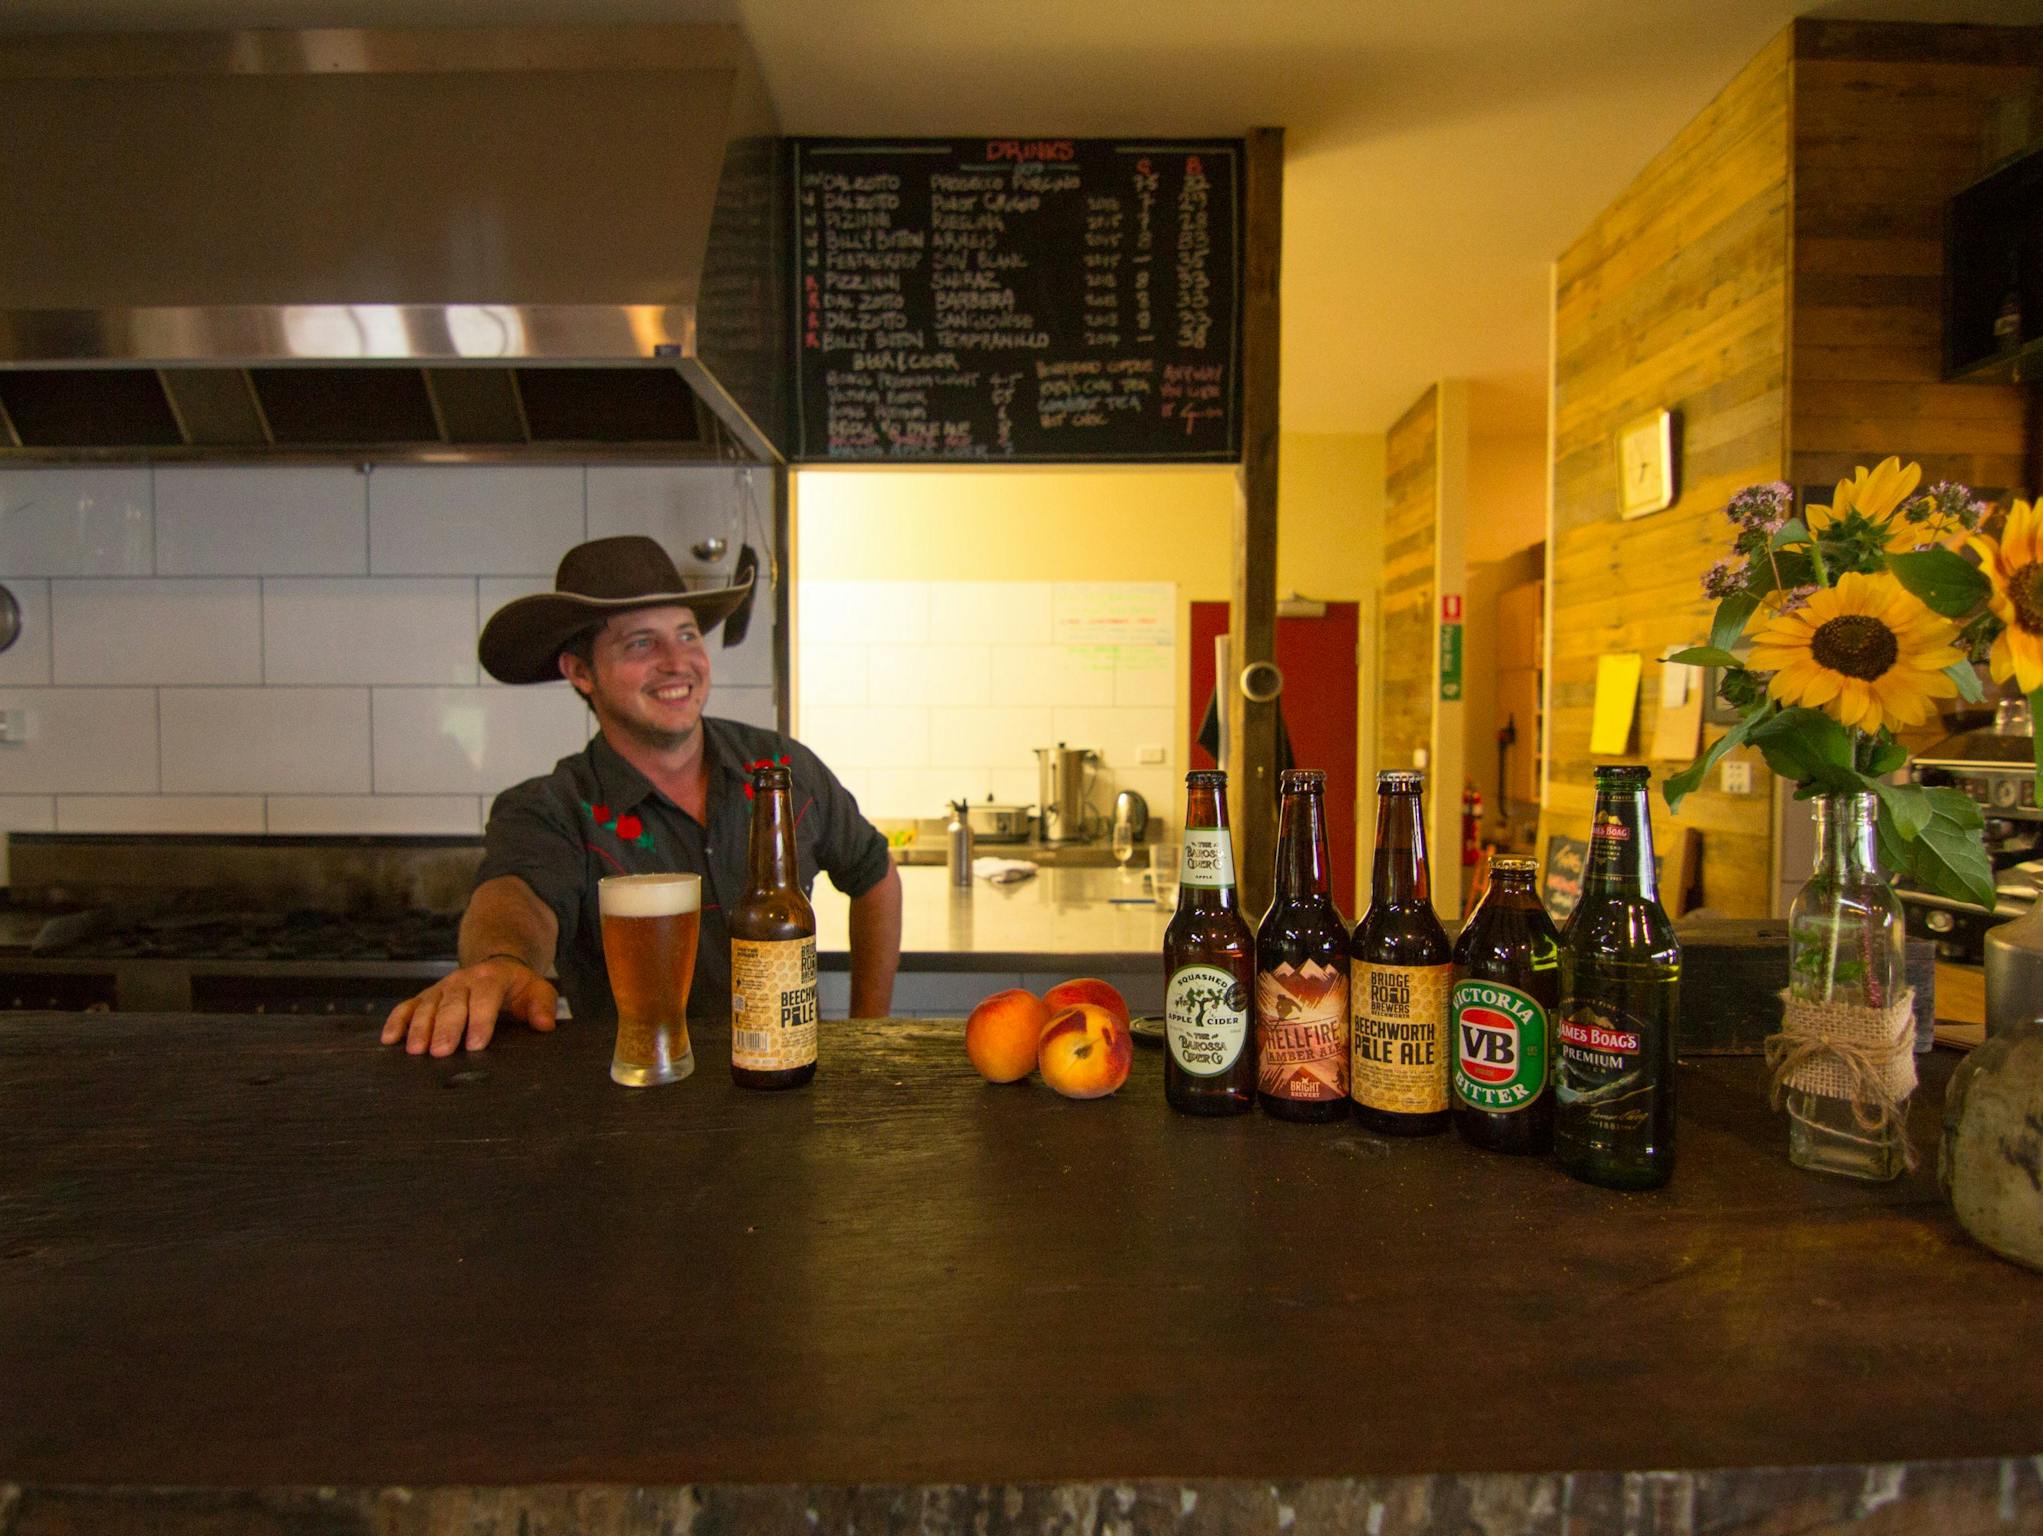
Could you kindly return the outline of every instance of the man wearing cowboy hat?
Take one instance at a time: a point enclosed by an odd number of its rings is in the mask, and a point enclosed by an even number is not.
[[[460,969],[392,1011],[380,1038],[438,1056],[486,1047],[501,1012],[543,1031],[555,1026],[557,991],[545,974],[555,968],[574,1015],[594,1022],[614,1015],[601,946],[597,881],[608,874],[688,870],[704,877],[701,936],[689,1006],[691,1021],[729,1020],[729,947],[723,912],[746,882],[749,769],[764,761],[785,762],[793,772],[798,848],[805,890],[821,869],[851,898],[852,1016],[886,1015],[899,953],[901,887],[884,839],[860,814],[851,795],[812,752],[784,735],[705,715],[711,680],[705,636],[746,600],[751,583],[690,593],[665,550],[651,538],[628,536],[596,540],[571,549],[560,563],[554,591],[513,600],[491,617],[479,640],[481,664],[502,683],[527,684],[565,677],[590,705],[600,728],[586,749],[497,797],[485,833],[486,852],[459,932]]]

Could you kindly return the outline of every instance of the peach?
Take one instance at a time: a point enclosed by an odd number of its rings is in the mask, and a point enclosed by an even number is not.
[[[1122,995],[1110,984],[1096,978],[1079,978],[1059,983],[1044,994],[1043,1002],[1052,1013],[1076,1004],[1090,1004],[1104,1008],[1126,1026],[1130,1021],[1130,1011]]]
[[[1028,990],[1017,988],[992,994],[975,1007],[966,1023],[965,1046],[973,1066],[990,1082],[1009,1083],[1027,1077],[1037,1064],[1039,1039],[1052,1013],[1042,1000]]]
[[[1078,1003],[1056,1012],[1042,1030],[1039,1065],[1046,1084],[1067,1098],[1094,1098],[1113,1093],[1128,1079],[1133,1059],[1132,1035],[1127,1023],[1106,1008],[1092,1003]]]

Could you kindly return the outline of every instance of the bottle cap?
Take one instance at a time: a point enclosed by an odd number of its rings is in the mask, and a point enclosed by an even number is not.
[[[1186,784],[1188,788],[1203,788],[1224,789],[1227,782],[1227,775],[1225,770],[1189,770],[1186,775]]]
[[[1423,790],[1424,774],[1417,770],[1384,770],[1377,773],[1377,784],[1379,792],[1417,792]]]
[[[1538,871],[1538,860],[1530,856],[1508,855],[1500,855],[1493,858],[1491,867],[1494,874],[1524,875],[1529,877]]]
[[[1323,770],[1287,769],[1280,774],[1280,791],[1285,792],[1324,792],[1326,776]]]

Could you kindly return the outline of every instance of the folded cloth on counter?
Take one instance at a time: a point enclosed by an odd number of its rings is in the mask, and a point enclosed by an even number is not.
[[[1028,861],[987,857],[979,857],[974,859],[972,867],[975,877],[987,880],[991,883],[1014,883],[1033,878],[1037,868]]]

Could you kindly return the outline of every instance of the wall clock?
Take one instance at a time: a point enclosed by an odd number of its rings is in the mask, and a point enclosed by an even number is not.
[[[1676,463],[1675,418],[1671,412],[1663,408],[1640,417],[1620,428],[1617,435],[1617,455],[1620,478],[1619,501],[1621,518],[1633,519],[1670,507],[1676,496]]]

